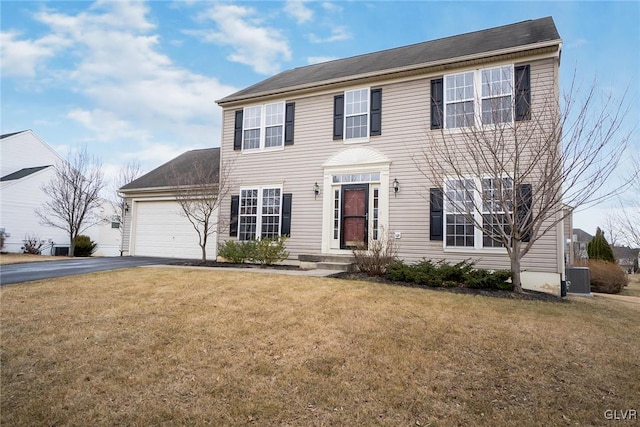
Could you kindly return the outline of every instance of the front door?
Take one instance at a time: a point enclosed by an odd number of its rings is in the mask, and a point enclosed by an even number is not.
[[[350,249],[363,246],[367,247],[368,213],[368,184],[356,184],[352,185],[343,185],[341,190],[342,192],[342,221],[340,245],[341,249]]]

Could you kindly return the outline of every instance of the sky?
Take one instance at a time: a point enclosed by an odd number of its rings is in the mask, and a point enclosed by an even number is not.
[[[188,150],[220,146],[221,111],[215,101],[275,74],[288,69],[552,15],[562,39],[561,90],[568,88],[575,73],[576,81],[586,87],[594,83],[617,99],[625,95],[629,111],[625,125],[630,129],[640,123],[640,1],[615,2],[561,1],[510,2],[346,1],[244,1],[228,2],[198,1],[0,1],[0,134],[30,129],[63,156],[85,144],[89,153],[101,157],[107,178],[113,178],[123,164],[136,160],[144,173]],[[574,213],[574,226],[595,234],[595,227],[603,225],[616,202],[611,202]],[[640,155],[639,129],[635,129],[630,154]],[[621,165],[620,174],[629,165]]]

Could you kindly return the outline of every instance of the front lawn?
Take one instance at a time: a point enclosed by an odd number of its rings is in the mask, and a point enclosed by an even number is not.
[[[599,298],[577,299],[567,303],[532,301],[460,294],[355,281],[215,270],[167,268],[139,268],[2,287],[0,294],[1,425],[392,425],[484,425],[488,426],[533,425],[604,425],[606,410],[640,409],[640,311],[637,306]]]

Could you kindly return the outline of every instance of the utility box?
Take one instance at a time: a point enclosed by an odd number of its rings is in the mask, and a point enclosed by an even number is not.
[[[67,246],[56,246],[58,247],[54,247],[54,256],[68,256],[69,254],[69,247]]]
[[[590,282],[590,272],[588,267],[568,267],[565,269],[568,293],[573,294],[587,295],[591,295]]]

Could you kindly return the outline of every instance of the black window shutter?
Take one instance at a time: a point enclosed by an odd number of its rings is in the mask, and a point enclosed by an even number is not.
[[[531,120],[530,102],[530,65],[516,66],[514,70],[515,84],[515,121]]]
[[[371,92],[370,125],[370,136],[374,136],[381,135],[381,108],[382,88],[372,89]]]
[[[531,184],[520,184],[517,196],[517,223],[520,230],[526,230],[522,240],[524,242],[529,242],[531,238],[531,231],[529,228],[531,225],[532,218],[530,214],[532,207],[532,188]]]
[[[234,150],[241,150],[242,146],[243,121],[243,110],[237,110],[235,113],[234,139]]]
[[[431,79],[431,129],[443,129],[443,78],[437,79]]]
[[[334,96],[334,105],[333,128],[333,140],[339,140],[343,139],[343,132],[344,122],[343,124],[344,116],[344,94]]]
[[[293,145],[294,141],[294,129],[295,107],[295,103],[291,102],[286,104],[285,115],[285,122],[284,141],[284,145]]]
[[[236,237],[238,233],[238,223],[239,201],[239,195],[231,195],[231,206],[229,234],[232,237]]]
[[[442,188],[430,188],[430,240],[439,241],[443,241],[443,192]]]
[[[282,212],[282,222],[281,235],[290,236],[291,220],[292,193],[283,193]]]

